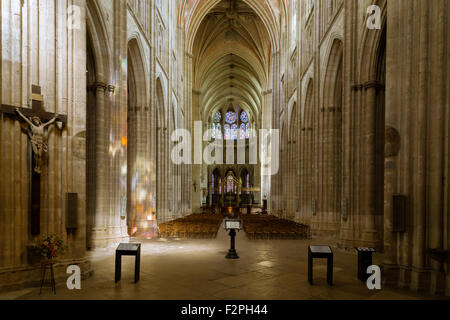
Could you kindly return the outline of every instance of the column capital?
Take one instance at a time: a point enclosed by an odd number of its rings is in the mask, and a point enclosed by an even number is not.
[[[374,80],[370,80],[362,84],[362,87],[366,90],[371,89],[369,88],[374,88],[378,90],[383,89],[384,89],[384,85],[379,82],[380,81]]]
[[[96,91],[101,90],[106,91],[106,90],[108,87],[109,86],[102,82],[95,82],[87,86],[87,89],[90,91],[98,92]]]
[[[361,84],[353,84],[351,87],[353,91],[359,91],[363,89],[363,85]]]

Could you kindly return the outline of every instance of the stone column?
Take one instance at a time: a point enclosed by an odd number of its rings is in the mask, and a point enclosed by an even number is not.
[[[276,52],[272,54],[273,63],[272,61],[273,88],[272,119],[271,128],[280,130],[280,121],[279,123],[280,115],[281,98],[280,77],[280,61],[281,57],[280,52]],[[280,166],[279,171],[276,175],[271,177],[271,183],[270,194],[268,194],[268,206],[272,213],[276,210],[280,210],[281,193],[280,195],[282,184],[281,186],[280,181],[282,176],[283,164],[283,155],[280,151]],[[281,140],[280,147],[282,142]]]
[[[192,168],[192,181],[190,187],[192,191],[192,210],[194,211],[199,212],[201,204],[201,175],[202,165],[197,164],[193,163]],[[192,127],[195,121],[201,121],[200,106],[200,100],[201,92],[194,90],[192,93],[192,106],[191,104],[192,112]],[[194,152],[197,142],[193,139],[195,139],[194,131],[192,131],[192,140],[193,138],[192,151]],[[202,142],[201,145],[206,146],[207,144],[206,142]],[[196,186],[196,191],[193,186],[195,180]],[[205,130],[205,124],[203,124],[202,129]],[[203,135],[205,132],[203,131],[202,136],[203,141]]]
[[[412,118],[414,122],[413,135],[415,139],[413,150],[415,154],[414,169],[415,173],[413,183],[414,211],[414,245],[412,259],[412,264],[413,270],[411,276],[411,288],[418,291],[423,290],[427,281],[425,272],[426,262],[426,246],[427,238],[426,226],[427,222],[426,211],[426,199],[427,151],[427,115],[429,87],[428,64],[429,55],[428,46],[429,35],[428,37],[429,1],[421,0],[417,3],[416,12],[419,28],[419,33],[416,37],[418,41],[418,61],[417,70],[418,94],[417,96],[415,117]],[[412,28],[406,32],[414,32]]]
[[[344,10],[345,14],[344,25],[343,60],[343,72],[344,76],[343,95],[342,118],[342,189],[341,208],[342,216],[340,232],[340,246],[345,247],[351,247],[353,244],[354,229],[353,220],[353,179],[352,177],[354,170],[353,164],[355,155],[353,143],[354,131],[354,126],[352,123],[355,116],[354,107],[354,102],[356,94],[352,87],[348,85],[355,82],[356,74],[355,61],[357,61],[357,50],[353,50],[359,43],[357,38],[358,32],[358,7],[359,3],[354,1],[344,1]]]
[[[184,101],[185,129],[189,131],[193,137],[192,113],[193,85],[194,78],[193,77],[193,55],[189,52],[185,52],[184,61],[184,80],[185,84]],[[192,169],[192,165],[184,165],[185,172],[184,176],[183,187],[182,201],[183,205],[183,216],[190,214],[192,211],[192,204],[189,209],[188,203],[192,203],[192,176],[193,172]],[[191,160],[193,163],[193,155]]]
[[[364,187],[365,216],[363,238],[362,240],[372,247],[379,247],[379,242],[375,219],[375,182],[374,178],[375,172],[375,143],[376,121],[376,105],[377,103],[376,98],[377,90],[380,89],[380,84],[375,80],[364,83],[365,95],[365,123],[364,128],[365,132],[364,136],[365,164]]]
[[[166,127],[165,127],[163,132],[164,150],[164,180],[163,178],[164,186],[164,204],[166,215],[166,220],[170,220],[169,204],[169,200],[168,185],[170,182],[170,171],[169,148],[168,127],[168,123],[166,123]],[[170,104],[167,109],[168,110],[170,110]]]
[[[156,208],[158,223],[165,223],[163,212],[163,207],[162,176],[163,178],[162,169],[162,132],[163,128],[160,127],[160,123],[159,122],[156,131],[156,136],[157,134],[156,141],[156,185],[157,183],[156,192]],[[158,115],[155,116],[158,117]]]
[[[96,154],[95,168],[96,176],[96,197],[95,214],[92,231],[93,230],[92,241],[96,242],[97,235],[100,236],[105,230],[106,225],[105,216],[107,213],[107,202],[106,198],[109,192],[107,189],[107,184],[105,180],[107,177],[106,171],[107,147],[107,133],[105,121],[105,93],[107,86],[103,83],[96,83],[94,84],[96,99],[96,117],[95,130],[96,134],[95,138]]]

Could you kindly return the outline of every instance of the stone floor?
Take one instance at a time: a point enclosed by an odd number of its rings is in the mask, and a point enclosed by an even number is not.
[[[141,265],[141,281],[134,285],[134,257],[123,257],[122,282],[114,284],[114,250],[91,252],[92,265],[95,272],[94,276],[82,282],[82,290],[69,291],[63,282],[58,284],[56,296],[48,288],[39,296],[39,289],[29,289],[1,295],[0,299],[81,299],[85,300],[96,299],[156,300],[239,299],[277,300],[330,299],[386,299],[391,300],[402,299],[432,299],[436,297],[415,294],[411,292],[384,287],[381,291],[369,291],[365,284],[356,280],[356,254],[335,251],[334,287],[329,287],[326,282],[326,262],[317,260],[315,264],[315,285],[311,287],[307,281],[307,246],[312,243],[317,244],[326,244],[313,241],[283,240],[248,240],[243,232],[239,233],[237,239],[237,250],[241,259],[232,261],[224,259],[229,245],[229,239],[222,228],[216,240],[161,241],[147,241],[143,243]],[[375,256],[374,263],[378,263],[379,257]]]

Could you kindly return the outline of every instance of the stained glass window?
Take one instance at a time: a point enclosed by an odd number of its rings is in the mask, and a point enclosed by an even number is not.
[[[291,50],[294,49],[297,42],[297,0],[292,0],[293,3],[292,4],[293,9],[292,12],[292,16],[291,35],[292,35],[291,42]]]
[[[221,120],[222,116],[220,112],[217,112],[214,117],[213,120],[215,123],[219,123]]]
[[[219,123],[218,122],[215,126],[215,139],[221,140],[222,138],[221,124]]]
[[[246,134],[247,134],[246,130],[246,126],[243,122],[240,127],[240,130],[239,137],[241,140],[246,139]]]
[[[241,120],[241,122],[246,123],[250,122],[249,121],[249,119],[247,114],[244,110],[241,114],[240,118]]]
[[[249,191],[250,187],[250,176],[247,172],[246,179],[246,187],[248,191],[247,190],[247,194],[250,194],[250,189]]]
[[[213,123],[211,127],[211,136],[214,140],[216,137],[216,125]]]
[[[214,194],[215,184],[215,176],[216,175],[212,174],[212,178],[211,189],[211,193]]]
[[[234,183],[233,176],[232,177],[231,175],[227,177],[227,193],[229,193],[233,192]]]
[[[225,119],[226,123],[230,124],[234,124],[236,122],[237,118],[236,113],[231,111],[226,114]]]
[[[230,126],[231,125],[227,124],[225,125],[224,126],[224,138],[225,140],[229,140],[231,137],[231,131]]]
[[[221,124],[219,123],[213,123],[211,129],[211,135],[213,139],[221,140],[222,139]]]
[[[231,140],[237,140],[238,136],[238,128],[237,124],[233,124],[231,127]]]
[[[246,129],[245,138],[248,139],[250,138],[250,126],[248,122],[246,125]]]

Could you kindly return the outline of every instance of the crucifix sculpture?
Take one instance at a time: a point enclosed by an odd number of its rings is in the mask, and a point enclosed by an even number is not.
[[[44,157],[48,151],[48,133],[47,128],[51,125],[56,123],[58,129],[62,130],[67,122],[67,116],[50,113],[46,112],[43,108],[44,99],[41,93],[41,87],[32,85],[32,95],[31,93],[32,108],[19,108],[12,106],[1,104],[1,111],[4,115],[12,117],[16,119],[23,120],[28,125],[26,129],[31,145],[33,155],[31,160],[32,164],[31,180],[30,211],[31,235],[40,235],[40,199],[41,175]]]
[[[48,146],[47,142],[48,138],[48,132],[46,128],[53,124],[57,118],[56,116],[46,123],[42,123],[40,118],[37,116],[32,116],[31,119],[28,118],[24,115],[21,112],[17,107],[16,111],[21,118],[29,125],[28,130],[28,134],[32,147],[33,151],[34,163],[34,171],[39,174],[41,173],[42,159],[43,155],[48,152]]]

